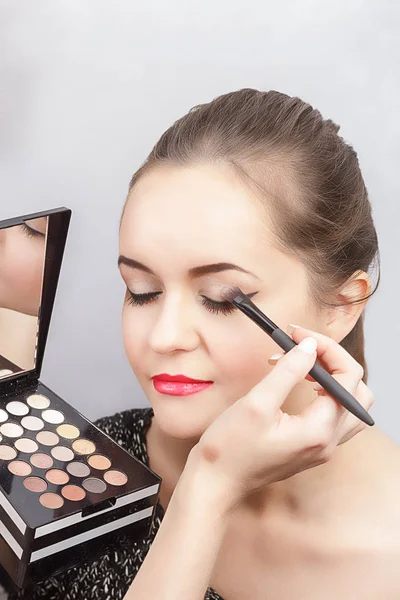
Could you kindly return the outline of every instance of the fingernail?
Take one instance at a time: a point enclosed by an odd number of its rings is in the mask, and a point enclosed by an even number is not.
[[[284,354],[280,353],[276,353],[278,354],[275,354],[269,357],[268,361],[273,361],[278,360],[284,356]]]
[[[317,342],[315,338],[309,337],[305,337],[298,345],[298,347],[308,354],[312,354],[316,351],[317,347]]]
[[[300,326],[292,324],[289,324],[287,328],[287,332],[290,334],[292,334],[294,329],[297,328],[301,327]]]

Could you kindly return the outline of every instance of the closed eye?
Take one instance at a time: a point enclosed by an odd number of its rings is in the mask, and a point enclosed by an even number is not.
[[[45,234],[29,226],[25,223],[22,223],[22,228],[25,234],[28,238],[37,237],[45,237]]]
[[[214,314],[222,314],[227,315],[237,310],[236,306],[230,302],[224,301],[220,302],[214,301],[205,296],[202,295],[202,303],[208,311]],[[156,299],[162,292],[150,292],[148,293],[136,294],[128,290],[129,294],[127,302],[133,306],[142,306],[154,302]],[[254,292],[246,296],[251,297],[259,292]]]

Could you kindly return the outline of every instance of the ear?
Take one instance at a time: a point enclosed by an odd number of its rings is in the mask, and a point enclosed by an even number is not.
[[[339,305],[330,310],[327,325],[329,336],[339,342],[345,338],[354,327],[361,315],[365,307],[367,301],[360,301],[371,294],[371,278],[365,271],[356,271],[340,289],[335,298],[335,302]],[[354,303],[357,299],[360,302]]]

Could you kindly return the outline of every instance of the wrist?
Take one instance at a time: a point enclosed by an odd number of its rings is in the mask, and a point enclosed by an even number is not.
[[[217,519],[227,520],[238,503],[235,499],[232,490],[225,479],[219,475],[210,463],[208,463],[195,446],[190,453],[185,466],[175,490],[174,495],[179,496],[180,504],[187,503],[196,506],[203,511],[210,509]]]

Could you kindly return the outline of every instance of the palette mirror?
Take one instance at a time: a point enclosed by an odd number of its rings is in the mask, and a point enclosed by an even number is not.
[[[13,375],[34,369],[36,361],[36,352],[43,284],[43,276],[45,263],[48,223],[48,216],[42,216],[37,218],[22,220],[20,224],[6,225],[0,225],[0,380]]]

